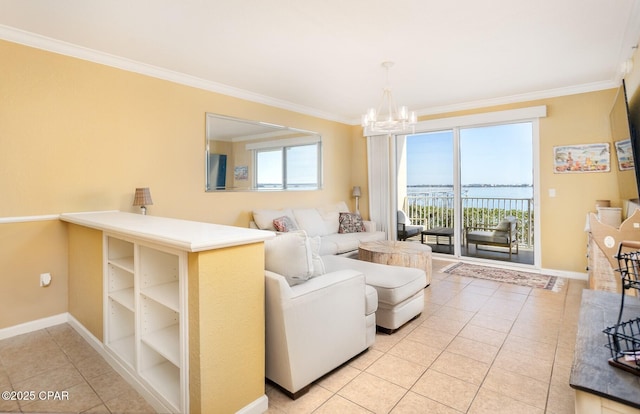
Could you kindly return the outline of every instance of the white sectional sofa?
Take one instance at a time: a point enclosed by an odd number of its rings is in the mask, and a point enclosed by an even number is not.
[[[346,269],[355,270],[364,274],[366,283],[377,291],[378,303],[376,314],[376,323],[380,331],[391,334],[408,322],[421,314],[424,308],[424,290],[427,285],[427,279],[425,271],[420,269],[387,265],[367,262],[346,257],[332,256],[323,256],[322,259],[325,272],[332,272]]]
[[[253,211],[253,223],[258,229],[278,231],[273,221],[284,217],[288,217],[287,223],[293,227],[289,230],[304,230],[309,237],[320,236],[320,255],[338,255],[351,254],[357,251],[360,242],[383,240],[387,238],[383,231],[376,231],[375,223],[371,221],[362,221],[362,226],[358,228],[358,223],[353,222],[355,215],[351,214],[345,202],[341,202],[330,206],[315,208],[287,208],[278,210],[258,209]]]
[[[302,231],[294,231],[265,242],[265,291],[266,377],[278,385],[294,399],[306,392],[312,382],[364,351],[374,343],[376,329],[375,314],[378,304],[377,290],[365,284],[365,276],[359,271],[347,269],[326,272],[322,261],[317,255],[317,244],[312,248],[311,240]]]

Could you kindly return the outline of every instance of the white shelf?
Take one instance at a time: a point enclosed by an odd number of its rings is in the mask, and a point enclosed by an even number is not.
[[[159,354],[168,360],[177,367],[180,366],[179,325],[176,324],[160,330],[147,334],[142,337],[142,342],[147,345]]]
[[[109,259],[108,262],[113,265],[124,270],[129,272],[132,273],[134,272],[134,259],[132,255],[131,257],[127,257],[114,259]]]
[[[151,384],[153,388],[169,402],[177,412],[180,405],[180,373],[178,368],[169,362],[165,362],[146,369],[142,371],[142,376]]]
[[[177,281],[154,286],[143,289],[141,293],[176,312],[180,312],[179,305],[179,283]]]
[[[109,297],[129,310],[135,313],[134,298],[134,288],[133,287],[111,292],[109,293]]]
[[[109,348],[121,359],[127,363],[132,367],[136,366],[135,365],[135,336],[130,336],[112,342],[108,344]]]
[[[187,410],[188,388],[183,376],[187,368],[184,364],[182,326],[185,322],[186,310],[180,308],[182,301],[180,297],[186,278],[186,253],[132,239],[126,240],[116,235],[105,234],[104,303],[106,333],[104,340],[106,349],[117,358],[128,373],[156,395],[171,412],[182,412]]]

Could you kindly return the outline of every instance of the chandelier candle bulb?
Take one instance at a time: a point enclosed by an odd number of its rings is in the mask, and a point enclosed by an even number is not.
[[[399,109],[399,111],[398,116],[400,120],[408,120],[409,118],[408,114],[408,110],[407,106],[401,106]]]

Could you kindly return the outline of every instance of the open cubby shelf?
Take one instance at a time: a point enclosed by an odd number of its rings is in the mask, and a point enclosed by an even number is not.
[[[181,380],[187,370],[184,364],[186,350],[182,349],[181,304],[181,261],[186,261],[186,255],[142,242],[123,240],[116,236],[105,235],[105,326],[105,342],[110,352],[122,361],[131,374],[147,383],[170,410],[176,412],[183,411],[187,390]]]

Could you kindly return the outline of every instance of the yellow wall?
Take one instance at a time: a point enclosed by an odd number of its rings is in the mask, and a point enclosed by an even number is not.
[[[219,223],[247,226],[251,209],[260,207],[309,206],[326,202],[349,201],[351,166],[350,126],[242,100],[11,43],[0,40],[0,80],[0,136],[2,140],[0,155],[0,182],[4,190],[3,201],[0,205],[0,217],[36,215],[75,211],[114,209],[136,211],[131,205],[135,187],[149,186],[154,203],[148,210],[150,214]],[[205,111],[275,123],[318,132],[322,135],[325,159],[324,189],[320,191],[279,193],[204,193],[204,167]]]
[[[0,186],[3,190],[0,218],[112,209],[139,212],[132,205],[134,188],[149,186],[155,204],[148,207],[149,214],[242,226],[247,226],[252,208],[278,208],[286,206],[309,206],[351,200],[351,126],[299,114],[173,83],[0,40]],[[204,193],[204,176],[205,111],[286,125],[322,133],[325,162],[323,190],[306,192],[251,193]],[[66,286],[67,282],[66,237],[62,226],[56,231],[44,230],[36,234],[31,223],[10,224],[0,224],[0,238],[4,241],[3,250],[13,255],[0,255],[0,283],[12,288],[0,303],[0,329],[67,311]],[[39,273],[52,272],[54,283],[47,289],[39,288]],[[35,239],[23,243],[22,233]]]
[[[68,224],[68,235],[69,257],[74,259],[69,261],[69,267],[68,312],[73,316],[98,339],[103,340],[103,235],[101,231],[73,224]]]
[[[311,206],[344,200],[352,207],[351,186],[360,185],[363,191],[360,208],[366,218],[368,209],[366,143],[360,127],[346,125],[242,100],[11,43],[0,40],[0,164],[0,186],[3,190],[0,217],[11,217],[110,209],[137,211],[131,204],[135,187],[149,186],[155,203],[149,207],[149,214],[242,226],[247,226],[252,208],[278,208],[286,206]],[[614,174],[557,175],[552,172],[552,146],[557,145],[603,142],[609,140],[608,115],[614,97],[614,90],[603,91],[463,112],[483,112],[536,105],[547,105],[549,115],[540,122],[541,211],[543,267],[584,273],[586,236],[583,231],[586,212],[593,210],[595,199],[611,199],[618,204]],[[319,191],[264,193],[246,192],[204,193],[204,156],[205,112],[266,121],[319,132],[323,138],[324,168],[324,189]],[[14,295],[0,303],[0,316],[11,312],[11,320],[0,318],[0,328],[69,310],[62,306],[38,299],[48,290],[37,287],[38,273],[52,271],[55,283],[66,283],[67,264],[65,247],[58,246],[60,254],[46,253],[67,236],[63,231],[39,234],[37,242],[26,244],[10,235],[31,229],[29,224],[0,225],[0,238],[12,245],[10,249],[16,257],[31,257],[32,263],[0,255],[0,281],[33,300],[28,307]],[[557,198],[548,197],[549,188],[556,188]],[[461,115],[462,112],[429,117]]]
[[[619,206],[617,179],[615,171],[609,173],[555,174],[553,170],[553,147],[562,145],[610,142],[609,113],[613,106],[616,89],[519,103],[422,117],[420,120],[434,119],[543,105],[547,105],[547,117],[540,119],[540,140],[539,144],[540,162],[540,181],[538,185],[540,190],[542,263],[543,268],[572,272],[585,273],[586,261],[586,235],[584,228],[587,213],[595,210],[595,201],[599,199],[611,199],[614,205]],[[363,131],[359,129],[353,133],[354,145],[354,169],[353,182],[366,186],[367,171],[365,139],[361,137]],[[549,189],[556,189],[556,198],[549,197]],[[612,155],[612,168],[616,168],[615,157]]]
[[[65,225],[57,219],[24,223],[8,223],[0,224],[0,290],[0,329],[6,327],[67,312],[67,293],[68,289],[67,268],[67,235]],[[40,273],[51,273],[53,282],[47,287],[39,287]]]
[[[264,395],[264,368],[265,364],[264,343],[265,339],[264,314],[264,253],[263,242],[246,245],[189,254],[189,323],[190,345],[189,355],[190,413],[234,413]]]

